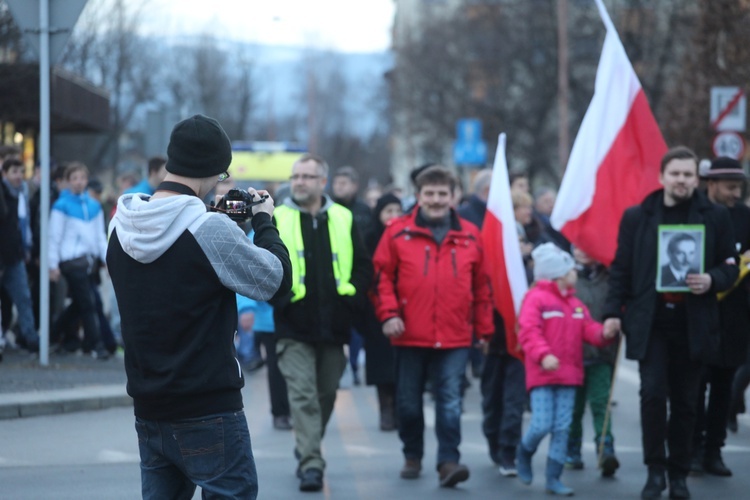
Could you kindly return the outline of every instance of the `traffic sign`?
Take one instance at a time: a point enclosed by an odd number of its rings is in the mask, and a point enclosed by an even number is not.
[[[482,139],[482,124],[481,120],[472,118],[458,120],[456,126],[456,135],[457,139],[453,146],[454,160],[455,165],[485,165],[487,157],[487,149],[486,144]]]
[[[713,140],[713,151],[716,157],[729,157],[738,160],[743,158],[745,150],[745,142],[742,136],[735,132],[719,132]]]
[[[735,86],[716,86],[711,88],[710,113],[710,122],[712,127],[718,132],[727,131],[742,132],[746,130],[746,112],[747,100],[743,88]]]
[[[63,49],[80,14],[88,0],[5,0],[16,23],[23,33],[25,42],[32,46],[36,53],[40,55],[40,42],[39,38],[40,22],[40,1],[47,1],[49,6],[49,37],[50,66],[54,64],[61,54]]]

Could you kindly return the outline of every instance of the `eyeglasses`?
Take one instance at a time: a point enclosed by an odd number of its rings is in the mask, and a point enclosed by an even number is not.
[[[290,177],[290,181],[295,181],[299,180],[306,181],[313,180],[321,177],[321,175],[301,174],[295,174],[291,176]]]
[[[218,182],[226,181],[225,180],[229,178],[230,178],[230,174],[226,171],[220,174],[219,173]]]

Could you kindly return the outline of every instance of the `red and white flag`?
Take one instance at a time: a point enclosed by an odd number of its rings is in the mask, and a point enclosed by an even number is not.
[[[576,137],[551,218],[552,226],[561,232],[573,243],[599,262],[609,265],[614,258],[620,220],[626,208],[641,202],[646,195],[660,187],[659,178],[660,159],[668,149],[655,120],[641,86],[610,18],[601,0],[595,0],[607,31],[597,72],[594,95]]]
[[[510,185],[505,150],[506,137],[504,133],[499,136],[487,204],[487,209],[481,231],[487,266],[492,286],[494,305],[503,318],[506,332],[506,342],[508,353],[520,359],[524,358],[517,341],[516,329],[517,317],[524,296],[528,287],[511,198]]]

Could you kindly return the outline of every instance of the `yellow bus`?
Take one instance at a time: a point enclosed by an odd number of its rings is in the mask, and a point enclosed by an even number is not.
[[[282,182],[288,180],[291,174],[292,165],[297,158],[306,152],[306,148],[293,143],[279,142],[257,142],[232,143],[232,152],[233,158],[228,170],[232,178],[237,180],[248,181]]]

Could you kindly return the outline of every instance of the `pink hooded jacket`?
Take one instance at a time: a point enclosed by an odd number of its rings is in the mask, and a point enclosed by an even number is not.
[[[583,363],[583,341],[601,347],[612,342],[603,337],[603,326],[591,318],[588,309],[575,295],[575,290],[569,289],[563,295],[554,281],[541,280],[526,294],[520,312],[518,338],[525,355],[526,379],[527,391],[540,386],[556,385],[577,386],[582,385],[584,376]],[[549,354],[554,354],[559,360],[559,369],[552,371],[544,370],[541,365],[542,359]]]

